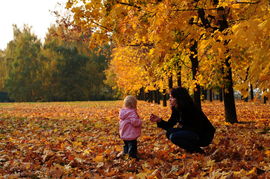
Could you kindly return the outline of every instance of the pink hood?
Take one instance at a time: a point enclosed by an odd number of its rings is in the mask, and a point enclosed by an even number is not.
[[[135,109],[132,109],[124,108],[120,110],[119,114],[119,118],[122,120],[137,118],[139,118],[139,117]]]
[[[124,108],[120,110],[119,114],[120,122],[120,126],[119,130],[120,136],[123,140],[134,140],[138,138],[141,134],[141,130],[142,122],[139,117],[135,109],[132,109]]]

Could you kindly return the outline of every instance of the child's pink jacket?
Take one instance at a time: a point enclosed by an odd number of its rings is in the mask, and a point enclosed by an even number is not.
[[[139,117],[135,109],[132,109],[124,108],[120,110],[119,115],[120,120],[119,122],[120,126],[119,130],[120,136],[121,139],[126,140],[134,140],[138,138],[141,134],[141,130],[142,122]]]

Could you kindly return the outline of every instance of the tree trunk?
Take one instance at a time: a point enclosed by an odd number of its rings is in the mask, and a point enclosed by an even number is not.
[[[153,93],[153,99],[154,103],[157,103],[157,97],[156,90],[154,90]]]
[[[268,99],[268,97],[264,96],[263,101],[264,104],[266,104]]]
[[[213,100],[213,94],[212,89],[209,89],[209,101],[212,102]]]
[[[138,99],[141,100],[145,100],[145,95],[144,88],[142,88],[141,87],[140,92],[138,96]]]
[[[154,93],[155,99],[155,103],[160,104],[160,94],[159,90],[155,90]]]
[[[225,60],[225,64],[226,68],[224,79],[224,99],[225,115],[225,119],[227,122],[234,123],[238,122],[237,119],[235,103],[233,87],[232,72],[231,66],[229,62],[230,58],[231,57],[227,57]],[[227,20],[228,13],[229,11],[225,9],[223,8],[225,7],[220,7],[218,8],[217,9],[217,13],[220,14],[220,17],[218,21],[217,20],[218,27],[219,25],[218,30],[221,32],[225,30],[229,27],[229,24]],[[227,40],[226,40],[224,41],[224,45],[226,45],[230,42]],[[228,49],[226,53],[229,53],[229,49]]]
[[[250,84],[250,100],[253,101],[254,99],[254,95],[253,88],[252,84]]]
[[[207,90],[204,88],[202,88],[203,100],[207,100],[208,95],[207,94]]]
[[[180,65],[179,70],[177,74],[177,83],[178,87],[182,87],[181,73],[181,67]]]
[[[158,102],[157,95],[157,91],[155,89],[153,92],[154,103],[158,103],[157,100]]]
[[[224,97],[225,116],[225,120],[228,122],[232,123],[236,123],[238,122],[237,119],[235,103],[233,87],[232,72],[231,67],[229,61],[230,58],[226,58],[225,63],[225,64],[227,68],[227,72],[224,73],[226,73],[224,79],[225,86]]]
[[[243,99],[245,100],[243,101],[248,102],[248,96]],[[247,90],[248,92],[248,89]]]
[[[223,92],[224,94],[223,88],[219,88],[219,99],[221,103],[223,100]]]
[[[166,107],[167,105],[167,98],[166,89],[163,89],[163,96],[162,94],[163,100],[162,99],[163,102],[163,106]]]
[[[201,97],[200,93],[201,93],[200,85],[196,85],[196,87],[194,91],[194,101],[198,108],[201,109],[201,102],[200,95]]]
[[[148,102],[149,102],[149,92],[146,92],[145,95],[145,101]]]
[[[148,102],[152,103],[153,101],[153,91],[149,91],[148,94]]]
[[[191,61],[192,67],[192,76],[193,80],[196,80],[196,76],[198,69],[198,65],[199,63],[197,53],[198,53],[197,48],[198,42],[196,41],[194,41],[194,43],[190,48],[191,52],[193,52],[189,57]],[[201,91],[200,86],[199,84],[196,84],[196,86],[193,92],[194,92],[194,99],[193,99],[195,104],[195,106],[196,104],[199,109],[201,109],[201,102],[200,95]]]
[[[173,87],[173,81],[172,74],[171,74],[168,79],[168,84],[170,91]]]

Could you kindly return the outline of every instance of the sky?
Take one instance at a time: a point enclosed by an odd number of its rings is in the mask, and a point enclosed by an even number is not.
[[[22,29],[24,24],[26,24],[32,27],[32,32],[36,35],[43,41],[48,29],[50,25],[55,23],[56,19],[54,15],[49,11],[52,11],[61,8],[57,3],[63,4],[68,0],[1,0],[0,7],[0,50],[4,50],[6,47],[8,42],[13,39],[13,29],[12,24],[16,24],[18,28]]]

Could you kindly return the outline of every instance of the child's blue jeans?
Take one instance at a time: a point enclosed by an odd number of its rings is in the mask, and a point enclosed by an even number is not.
[[[179,128],[171,128],[169,129],[168,129],[166,134],[167,138],[173,142],[173,143],[182,148],[188,151],[189,152],[203,152],[199,145],[200,141],[199,135],[194,132],[188,130],[184,130]]]
[[[125,143],[124,148],[124,154],[129,154],[129,156],[133,158],[137,158],[137,140],[129,140],[131,141],[124,140],[124,145]]]

